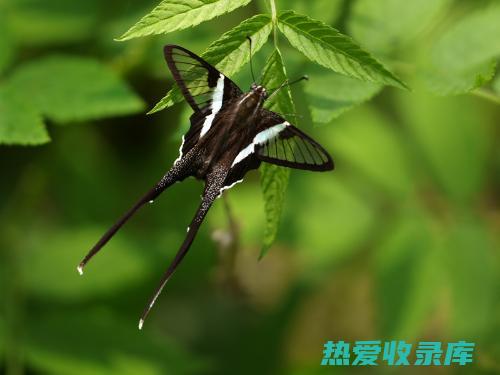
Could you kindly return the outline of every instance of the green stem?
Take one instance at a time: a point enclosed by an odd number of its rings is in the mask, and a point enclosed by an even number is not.
[[[275,48],[278,49],[278,45],[277,28],[277,12],[275,2],[274,0],[269,0],[270,2],[271,12],[272,16],[273,32],[273,37]]]
[[[485,89],[480,88],[473,91],[471,91],[471,94],[482,98],[488,100],[497,104],[500,104],[500,96],[497,95],[492,92]]]

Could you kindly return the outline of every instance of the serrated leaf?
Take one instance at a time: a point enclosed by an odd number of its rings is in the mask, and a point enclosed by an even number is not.
[[[500,38],[500,5],[494,5],[469,14],[446,31],[435,43],[431,50],[429,61],[424,63],[423,69],[425,80],[429,89],[434,92],[441,95],[463,94],[483,85],[492,79],[495,71],[496,60],[500,55]]]
[[[408,88],[402,81],[389,71],[379,62],[349,37],[341,33],[337,30],[321,22],[291,11],[281,12],[278,18],[278,26],[280,30],[287,38],[291,44],[311,60],[327,68],[348,76],[371,82],[387,84],[403,88]]]
[[[362,81],[320,69],[316,67],[311,67],[307,69],[310,80],[309,84],[305,86],[305,90],[308,95],[308,100],[312,118],[315,123],[328,123],[341,115],[347,111],[359,105],[375,96],[381,89],[382,85]]]
[[[251,37],[252,41],[252,55],[256,53],[264,44],[267,40],[272,28],[270,16],[265,15],[257,15],[244,21],[240,24],[220,37],[217,41],[213,42],[205,52],[200,56],[208,62],[218,68],[221,72],[230,77],[241,69],[241,67],[249,61],[249,43],[247,37]],[[183,97],[178,87],[174,86],[165,97],[161,99],[149,113],[149,114],[157,112],[183,100]]]
[[[0,87],[0,144],[15,145],[39,145],[49,142],[50,138],[47,132],[41,116],[37,109],[33,107],[29,101],[18,100],[6,87]]]
[[[176,30],[180,30],[197,25],[248,4],[251,0],[164,0],[119,38],[118,41],[123,41],[138,37],[156,34],[165,34]]]
[[[288,168],[263,163],[260,169],[261,179],[261,185],[264,201],[264,207],[266,219],[266,224],[264,232],[263,247],[260,256],[261,259],[265,254],[276,238],[283,209],[286,190],[290,172]],[[287,77],[285,69],[280,52],[276,49],[269,58],[263,71],[261,84],[265,87],[278,87]],[[281,90],[272,98],[266,103],[269,109],[278,113],[291,114],[296,113],[289,86]]]
[[[377,52],[385,55],[395,50],[404,46],[419,35],[443,10],[449,4],[449,0],[422,0],[416,1],[382,0],[375,1],[371,0],[357,0],[353,5],[348,23],[348,28],[353,37],[363,46]]]
[[[41,113],[53,120],[60,123],[96,119],[111,116],[125,115],[141,111],[144,107],[142,100],[111,70],[94,59],[70,56],[55,55],[29,62],[18,68],[8,81],[9,88],[16,98],[28,102]]]

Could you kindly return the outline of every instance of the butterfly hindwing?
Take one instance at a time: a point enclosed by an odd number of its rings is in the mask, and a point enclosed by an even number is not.
[[[234,161],[232,167],[234,168],[240,163],[247,162],[253,158],[269,163],[291,168],[318,171],[327,171],[334,168],[333,160],[324,148],[310,137],[287,121],[281,116],[269,110],[263,109],[262,115],[259,123],[256,127],[256,133],[251,142],[239,152]]]

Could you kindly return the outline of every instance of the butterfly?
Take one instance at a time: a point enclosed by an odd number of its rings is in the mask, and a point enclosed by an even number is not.
[[[317,142],[276,113],[264,108],[264,103],[281,88],[285,86],[285,82],[269,96],[264,86],[253,83],[249,91],[245,93],[234,82],[203,59],[192,52],[178,45],[165,45],[164,50],[165,59],[174,79],[185,99],[193,110],[190,120],[190,128],[183,137],[179,156],[168,171],[154,187],[150,190],[105,233],[84,258],[77,268],[80,275],[89,260],[103,247],[135,212],[144,205],[155,200],[160,194],[173,184],[191,176],[206,182],[200,205],[187,230],[187,234],[175,257],[164,274],[159,285],[139,320],[139,329],[142,329],[143,323],[164,287],[188,251],[210,207],[223,191],[242,181],[247,172],[257,168],[264,162],[286,167],[314,171],[328,171],[334,168],[333,160],[326,150]]]

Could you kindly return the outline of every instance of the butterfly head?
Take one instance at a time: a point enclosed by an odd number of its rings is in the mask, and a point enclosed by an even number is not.
[[[262,100],[268,99],[267,98],[267,93],[266,89],[262,86],[255,83],[253,83],[250,88],[252,93],[257,96]]]

